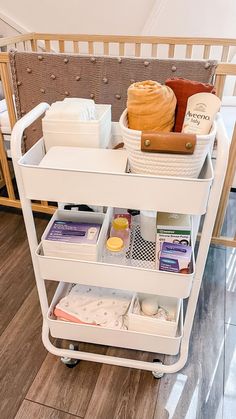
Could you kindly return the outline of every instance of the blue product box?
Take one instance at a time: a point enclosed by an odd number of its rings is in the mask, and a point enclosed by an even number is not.
[[[98,239],[99,234],[101,227],[101,225],[97,223],[90,223],[66,221],[55,220],[49,232],[46,237],[46,241],[47,240],[59,242],[73,243],[82,244],[96,244]]]
[[[191,246],[179,244],[174,243],[164,242],[161,249],[160,258],[159,270],[186,274],[189,273],[189,266],[191,261],[192,251]]]

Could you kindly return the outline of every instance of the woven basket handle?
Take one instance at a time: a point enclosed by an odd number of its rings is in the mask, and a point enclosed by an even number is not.
[[[166,133],[160,132],[153,132],[143,131],[141,137],[141,151],[145,152],[158,153],[183,154],[193,154],[195,149],[196,141],[196,135],[192,134],[180,133],[170,132]]]

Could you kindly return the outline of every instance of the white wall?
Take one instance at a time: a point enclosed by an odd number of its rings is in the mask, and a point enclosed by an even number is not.
[[[38,1],[30,0],[1,0],[1,6],[0,13],[10,18],[26,31],[72,33],[111,34],[120,34],[133,35],[144,34],[149,35],[174,36],[229,37],[236,38],[236,26],[235,22],[236,10],[236,0],[200,0],[196,1],[190,0],[64,0],[42,0]]]
[[[37,2],[33,0],[1,0],[1,13],[15,20],[17,24],[31,31],[42,32],[106,34],[122,34],[131,35],[140,34],[155,0],[52,0],[41,0]]]
[[[18,35],[20,33],[10,25],[5,22],[5,21],[0,18],[0,35],[4,37],[13,36]]]
[[[168,36],[199,37],[232,38],[236,38],[236,0],[199,0],[195,1],[191,0],[156,0],[148,18],[144,26],[142,33],[146,35]]]

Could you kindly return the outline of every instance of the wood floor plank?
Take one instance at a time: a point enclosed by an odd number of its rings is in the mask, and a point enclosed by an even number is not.
[[[98,377],[101,368],[101,364],[83,361],[81,361],[75,368],[70,369],[63,365],[59,358],[52,355],[48,354],[27,395],[27,399],[49,406],[56,409],[68,412],[68,413],[84,417]],[[80,349],[84,351],[93,351],[104,354],[107,350],[106,347],[86,344],[80,344]]]
[[[159,386],[159,381],[154,379],[151,372],[131,369],[108,365],[103,365],[91,400],[84,419],[152,419],[155,407]],[[145,361],[152,361],[155,356],[151,354],[123,349],[110,348],[107,353],[112,356],[117,356],[129,358],[133,358]]]
[[[225,386],[224,390],[223,413],[223,419],[235,419],[236,405],[236,379],[235,381],[236,373],[236,326],[230,325],[226,325],[225,334],[225,365],[224,378]]]
[[[16,416],[15,415],[15,419],[74,419],[77,417],[66,413],[35,403],[28,400],[24,400]]]
[[[20,406],[42,363],[46,355],[46,351],[43,346],[41,340],[41,335],[42,319],[38,301],[38,297],[36,289],[34,288],[3,333],[0,338],[0,401],[0,419],[10,419],[14,417]]]
[[[0,326],[0,334],[2,333],[23,303],[25,299],[29,294],[35,285],[34,275],[32,265],[22,214],[18,212],[16,213],[10,213],[0,210],[0,235],[1,239],[0,244]],[[40,234],[46,226],[47,220],[37,219],[37,226]]]
[[[167,374],[161,380],[159,395],[154,418],[159,419],[171,418],[176,419],[201,419],[222,417],[223,378],[224,364],[224,301],[225,279],[225,250],[218,248],[211,248],[208,259],[203,282],[201,289],[196,313],[191,338],[188,361],[185,367],[178,374]],[[164,362],[174,363],[174,358],[170,358]]]

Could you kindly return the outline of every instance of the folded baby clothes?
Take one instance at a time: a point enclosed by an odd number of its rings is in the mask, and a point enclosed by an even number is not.
[[[130,85],[128,89],[127,112],[128,110],[128,124],[130,129],[145,131],[154,131],[167,132],[171,131],[174,125],[174,119],[176,103],[176,98],[172,89],[155,81],[147,80],[148,81],[137,82]]]
[[[182,78],[172,78],[166,80],[165,84],[173,90],[177,99],[177,103],[175,116],[175,120],[174,131],[177,132],[181,132],[185,115],[187,104],[188,98],[194,94],[202,92],[215,93],[213,85],[199,82]]]
[[[85,324],[105,327],[122,329],[126,328],[125,323],[125,317],[132,298],[132,294],[128,292],[124,291],[105,288],[82,285],[77,284],[73,286],[68,295],[61,299],[54,309],[54,315],[58,318],[68,321]]]

